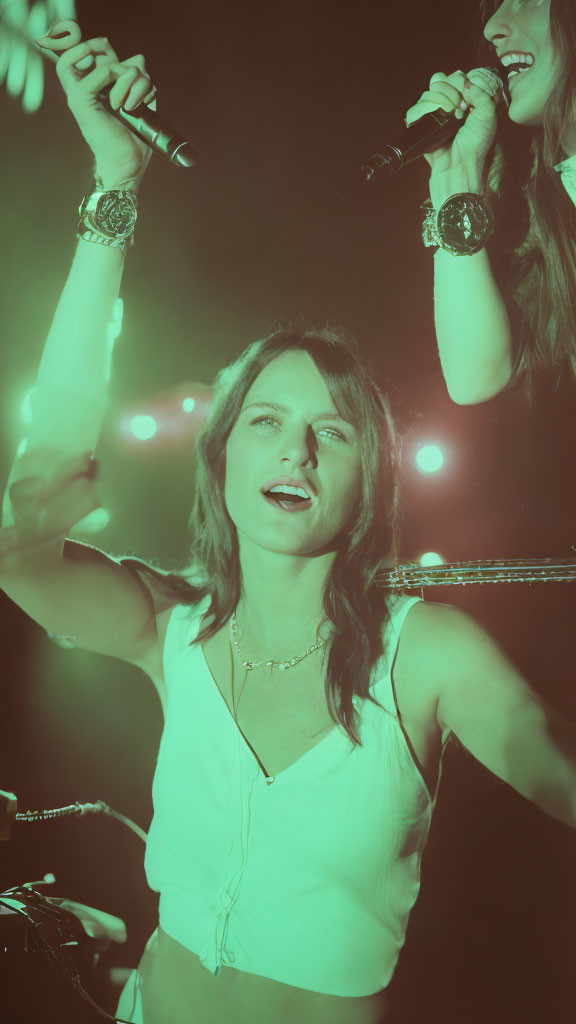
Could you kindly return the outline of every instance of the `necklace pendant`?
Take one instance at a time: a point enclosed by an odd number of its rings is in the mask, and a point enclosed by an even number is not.
[[[237,624],[235,610],[230,619],[230,629],[234,645],[236,649],[243,666],[247,670],[251,670],[257,667],[264,665],[268,667],[277,667],[283,672],[299,663],[306,657],[323,646],[328,642],[328,638],[311,646],[301,655],[283,663],[279,663],[272,660],[262,661],[257,663],[249,661],[244,661],[238,642],[237,635]]]

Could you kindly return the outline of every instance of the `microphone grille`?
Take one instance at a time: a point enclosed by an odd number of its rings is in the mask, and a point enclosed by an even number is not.
[[[505,103],[508,104],[508,99],[500,73],[493,68],[489,67],[475,68],[468,72],[467,77],[475,84],[480,86],[490,93],[493,99],[504,99]]]

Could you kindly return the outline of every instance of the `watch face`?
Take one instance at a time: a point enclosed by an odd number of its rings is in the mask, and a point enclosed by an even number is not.
[[[462,194],[451,197],[443,205],[439,213],[437,226],[443,245],[451,251],[461,254],[471,254],[482,248],[492,232],[494,221],[490,206],[482,197],[469,194]]]
[[[128,194],[117,191],[110,191],[101,196],[98,201],[94,215],[94,220],[97,226],[108,235],[115,238],[123,238],[128,236],[133,230],[136,220],[137,210],[134,198]]]

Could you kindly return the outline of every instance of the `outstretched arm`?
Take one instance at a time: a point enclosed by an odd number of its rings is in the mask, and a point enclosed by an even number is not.
[[[455,607],[439,604],[418,605],[418,658],[437,696],[436,713],[441,731],[450,730],[484,766],[554,818],[576,828],[576,723],[565,720],[535,692],[486,631],[468,615]]]

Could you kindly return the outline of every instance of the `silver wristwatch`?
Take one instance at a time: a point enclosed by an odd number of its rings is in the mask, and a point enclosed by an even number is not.
[[[494,232],[494,216],[487,197],[474,193],[457,193],[446,200],[437,212],[429,199],[422,205],[426,212],[422,236],[425,247],[439,246],[453,255],[471,255],[481,250]]]
[[[134,240],[133,236],[137,215],[137,207],[136,194],[124,189],[111,189],[97,188],[88,196],[84,197],[79,208],[79,220],[77,237],[118,248],[124,251],[133,245]]]

